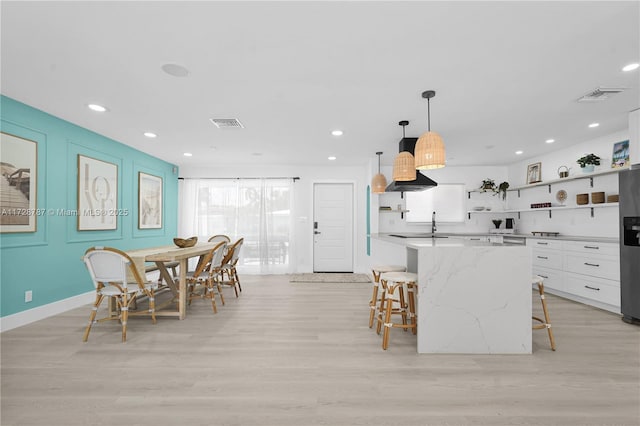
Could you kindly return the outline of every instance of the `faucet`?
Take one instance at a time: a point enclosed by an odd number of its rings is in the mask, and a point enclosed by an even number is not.
[[[437,231],[436,225],[436,221],[435,216],[436,218],[436,213],[437,212],[433,211],[432,216],[432,223],[431,228],[432,237],[436,236],[435,235],[436,229]]]

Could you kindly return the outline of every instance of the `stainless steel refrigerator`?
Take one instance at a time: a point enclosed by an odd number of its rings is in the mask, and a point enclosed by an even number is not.
[[[629,169],[619,173],[619,201],[620,223],[620,261],[621,311],[623,315],[623,321],[640,325],[640,164],[634,164]]]

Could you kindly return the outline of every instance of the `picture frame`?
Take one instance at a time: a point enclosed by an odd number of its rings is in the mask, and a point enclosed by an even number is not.
[[[528,165],[527,170],[527,181],[526,179],[527,184],[531,184],[541,182],[541,162],[539,162]]]
[[[118,193],[118,165],[79,154],[78,154],[77,217],[78,217],[77,226],[79,231],[96,230],[117,230],[117,221],[118,211],[117,207]]]
[[[138,172],[138,229],[157,229],[162,228],[163,198],[163,181],[162,177],[156,176],[142,172]]]
[[[2,183],[0,187],[0,233],[37,232],[37,218],[43,214],[37,207],[37,163],[38,159],[37,142],[4,132],[0,132],[0,151],[2,155],[2,161],[0,165]]]
[[[629,140],[625,140],[620,142],[614,143],[613,148],[612,155],[612,159],[611,168],[622,168],[630,166],[630,161]]]

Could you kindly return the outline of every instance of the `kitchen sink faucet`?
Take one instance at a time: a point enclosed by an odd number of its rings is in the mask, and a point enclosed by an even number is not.
[[[433,211],[432,216],[432,223],[431,230],[432,236],[434,236],[437,229],[436,226],[436,221],[435,216],[436,218],[436,213],[437,212]]]

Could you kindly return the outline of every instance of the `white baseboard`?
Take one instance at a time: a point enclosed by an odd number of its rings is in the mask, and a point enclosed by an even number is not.
[[[0,332],[7,331],[43,319],[74,309],[95,302],[95,291],[91,291],[86,293],[24,311],[0,318]]]

